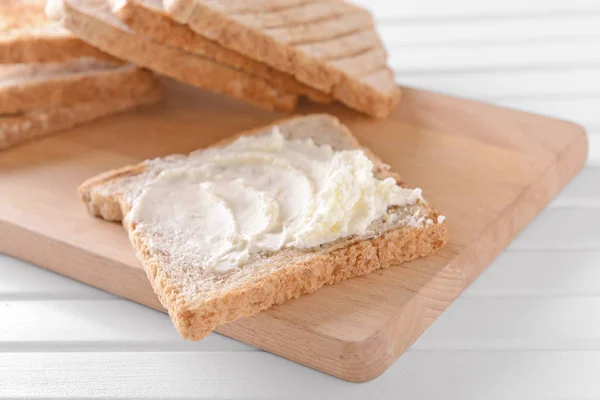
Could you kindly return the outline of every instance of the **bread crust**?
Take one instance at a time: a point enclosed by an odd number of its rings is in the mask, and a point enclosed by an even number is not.
[[[63,62],[83,57],[91,57],[97,59],[117,62],[115,58],[91,46],[77,38],[69,32],[61,28],[56,24],[47,20],[44,14],[45,0],[2,0],[2,11],[0,15],[0,64]]]
[[[350,107],[375,117],[385,117],[394,109],[400,97],[400,92],[395,83],[394,74],[385,64],[385,60],[374,66],[364,62],[359,56],[372,61],[378,53],[385,50],[381,43],[374,45],[373,49],[356,53],[351,51],[349,55],[339,58],[331,59],[328,54],[319,54],[306,48],[307,43],[331,41],[333,46],[340,41],[340,46],[345,47],[339,38],[364,30],[373,30],[373,21],[367,11],[356,7],[356,11],[333,18],[328,18],[305,24],[295,25],[277,29],[265,29],[251,19],[238,18],[238,14],[245,13],[238,10],[235,2],[216,2],[204,0],[168,0],[164,2],[167,13],[178,22],[186,24],[194,31],[228,48],[290,74],[300,81],[331,95]],[[268,1],[253,2],[253,7],[278,8]],[[307,5],[300,3],[299,8]]]
[[[165,12],[142,4],[139,0],[128,0],[120,3],[118,8],[113,9],[113,13],[138,33],[151,38],[157,42],[192,53],[204,56],[223,64],[263,78],[281,92],[305,96],[314,102],[323,103],[329,103],[333,101],[332,97],[318,90],[297,81],[293,76],[274,69],[263,63],[259,62],[228,49],[192,31],[188,26],[175,22]]]
[[[77,125],[105,116],[121,112],[140,105],[154,103],[160,100],[162,91],[159,83],[156,81],[138,96],[107,99],[34,111],[14,116],[0,117],[0,149],[4,149],[18,145],[32,139],[48,135],[55,132],[71,128]]]
[[[53,2],[60,15],[56,16],[62,26],[70,30],[89,43],[114,56],[134,63],[186,83],[252,103],[270,110],[288,112],[296,108],[297,96],[280,92],[265,81],[242,71],[227,67],[211,60],[150,41],[130,30],[121,29],[91,13],[87,13],[76,7],[68,0],[57,0]]]
[[[32,33],[22,33],[15,37],[0,36],[0,64],[38,63],[59,62],[65,62],[84,57],[89,57],[118,63],[118,59],[103,52],[89,45],[78,38],[73,36],[57,37],[49,37]]]
[[[309,250],[286,249],[260,259],[243,268],[248,268],[241,283],[219,290],[219,280],[210,294],[191,298],[184,292],[185,284],[182,277],[173,275],[165,266],[168,262],[166,256],[155,251],[148,245],[148,240],[127,217],[131,207],[125,195],[130,184],[152,167],[150,161],[104,173],[85,182],[78,188],[81,199],[92,214],[111,221],[121,221],[156,293],[183,339],[200,340],[218,326],[255,313],[303,294],[312,293],[324,285],[334,283],[434,253],[447,242],[447,228],[438,218],[440,213],[427,204],[414,205],[425,219],[430,219],[431,223],[419,228],[404,226],[386,231],[364,240],[350,238]],[[271,125],[240,133],[217,143],[211,147],[223,146],[242,135],[252,135],[265,132],[275,125],[282,126],[309,118],[322,119],[337,131],[339,143],[346,148],[361,148],[347,128],[336,119],[328,115],[313,115],[305,117],[295,117],[275,122]],[[389,171],[386,165],[369,151],[366,152],[374,164],[374,172],[380,178],[392,176],[399,180],[399,176]]]
[[[46,64],[18,65],[19,70],[25,70],[24,77],[14,73],[13,79],[8,79],[5,74],[4,79],[0,78],[0,114],[12,114],[29,111],[72,106],[83,103],[94,102],[100,102],[112,99],[133,99],[138,98],[156,84],[154,75],[149,71],[138,68],[133,65],[108,65],[85,59],[69,63],[63,63],[59,65],[52,65],[52,70]],[[0,71],[3,71],[2,65]]]
[[[137,233],[130,221],[126,227],[137,256],[143,262],[148,277],[163,306],[168,310],[171,319],[182,337],[189,340],[201,340],[220,325],[253,315],[272,306],[303,295],[313,293],[323,286],[337,283],[372,272],[433,254],[445,245],[447,238],[447,227],[443,224],[435,224],[422,229],[413,228],[395,229],[377,237],[356,242],[329,252],[325,252],[298,262],[292,262],[270,274],[239,285],[220,296],[215,296],[200,304],[189,303],[162,268],[159,258],[149,247],[145,238]],[[428,218],[436,221],[439,213],[431,208]]]

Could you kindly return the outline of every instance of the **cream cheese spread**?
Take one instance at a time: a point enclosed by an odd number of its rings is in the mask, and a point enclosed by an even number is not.
[[[133,201],[129,218],[136,223],[136,228],[149,233],[155,247],[172,255],[183,254],[195,266],[212,271],[226,271],[243,266],[253,254],[276,251],[285,247],[310,248],[355,235],[364,236],[371,223],[385,216],[390,206],[406,206],[422,199],[420,189],[403,189],[391,178],[380,180],[374,176],[372,163],[362,150],[335,151],[329,146],[318,146],[311,140],[286,140],[276,127],[269,135],[240,137],[229,145],[191,154],[185,163],[176,163],[162,171],[146,184]]]

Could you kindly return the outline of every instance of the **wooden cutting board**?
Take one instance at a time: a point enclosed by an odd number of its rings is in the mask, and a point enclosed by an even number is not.
[[[409,187],[421,186],[427,199],[446,216],[451,240],[437,255],[350,280],[219,328],[221,333],[346,380],[367,381],[384,372],[538,213],[584,165],[587,148],[586,133],[576,124],[406,88],[399,109],[387,120],[372,120],[338,106],[302,106],[299,113],[328,111],[340,117],[366,145],[403,175]],[[169,82],[165,103],[95,122],[71,131],[0,153],[0,251],[154,308],[162,310],[121,226],[89,217],[80,203],[75,190],[84,179],[106,170],[160,156],[202,148],[237,131],[265,124],[280,116],[238,102]]]

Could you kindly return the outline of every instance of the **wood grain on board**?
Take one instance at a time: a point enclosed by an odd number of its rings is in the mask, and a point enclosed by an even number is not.
[[[352,381],[365,381],[382,374],[484,268],[489,264],[583,166],[588,145],[584,131],[575,124],[406,88],[399,109],[386,120],[372,120],[338,106],[305,105],[300,113],[328,111],[340,117],[365,144],[403,176],[409,186],[422,186],[427,199],[446,216],[451,241],[436,255],[338,284],[219,328],[219,332],[319,370]],[[149,158],[202,148],[237,131],[265,124],[282,116],[170,82],[165,103],[101,121],[0,153],[0,251],[154,308],[161,308],[131,248],[124,230],[117,224],[108,223],[87,215],[77,196],[76,187],[87,178],[104,171]]]

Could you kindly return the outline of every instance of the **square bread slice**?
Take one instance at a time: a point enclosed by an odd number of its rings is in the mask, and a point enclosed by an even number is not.
[[[228,0],[164,0],[164,5],[168,14],[179,23],[186,24],[194,31],[226,47],[292,75],[302,82],[331,95],[350,107],[376,117],[385,117],[396,107],[400,93],[393,73],[387,65],[387,53],[375,29],[373,19],[367,10],[340,0],[309,1],[305,0],[266,0],[250,1]]]
[[[145,90],[130,96],[92,101],[71,105],[37,110],[10,115],[0,115],[0,150],[21,144],[31,139],[42,137],[60,131],[68,129],[80,124],[106,116],[124,111],[141,105],[154,103],[160,101],[162,89],[158,81],[153,81],[153,83],[145,86]]]
[[[264,79],[283,92],[305,96],[315,102],[328,103],[333,100],[330,96],[314,88],[299,82],[291,75],[277,70],[265,64],[226,48],[194,32],[186,25],[180,24],[170,18],[166,13],[162,4],[162,0],[113,0],[113,13],[139,34],[149,37],[156,42],[206,57],[228,66],[241,70]]]
[[[90,102],[100,102],[112,99],[138,99],[150,89],[158,84],[152,72],[139,68],[132,64],[116,64],[111,62],[87,58],[82,58],[60,63],[18,64],[0,65],[0,115],[11,114],[36,110],[70,106]]]
[[[239,268],[221,274],[189,263],[190,254],[172,254],[156,245],[157,238],[143,229],[130,212],[136,199],[159,173],[170,168],[183,169],[201,165],[197,159],[205,154],[205,150],[192,153],[188,156],[178,155],[146,161],[102,174],[83,183],[79,189],[80,197],[90,213],[109,221],[121,221],[157,295],[183,338],[194,340],[202,339],[219,325],[252,315],[271,306],[315,291],[326,284],[333,284],[383,268],[432,254],[446,243],[447,231],[439,212],[420,199],[404,207],[390,207],[384,217],[371,223],[364,236],[343,238],[330,243],[307,249],[286,247],[274,253],[258,253]],[[244,132],[215,144],[212,148],[225,146],[243,135],[261,136],[270,134],[276,126],[285,139],[312,139],[318,146],[329,145],[334,151],[362,149],[373,164],[373,175],[379,179],[393,177],[399,185],[399,176],[390,172],[388,166],[366,149],[362,148],[346,127],[335,118],[324,113],[277,121],[271,125]],[[181,209],[178,203],[182,197],[176,195],[164,205],[175,210]],[[160,240],[177,241],[176,235],[165,237],[159,233]]]
[[[27,63],[64,62],[75,58],[88,57],[99,59],[117,61],[111,56],[87,44],[54,22],[47,20],[44,12],[45,0],[1,0],[0,5],[0,64]]]
[[[98,0],[91,2],[84,0],[49,0],[46,9],[48,16],[90,44],[118,58],[129,61],[180,81],[215,92],[228,95],[237,99],[247,101],[270,110],[289,112],[295,108],[298,96],[281,92],[261,78],[216,62],[208,58],[186,52],[154,42],[138,34],[111,12],[111,6],[108,0]]]

